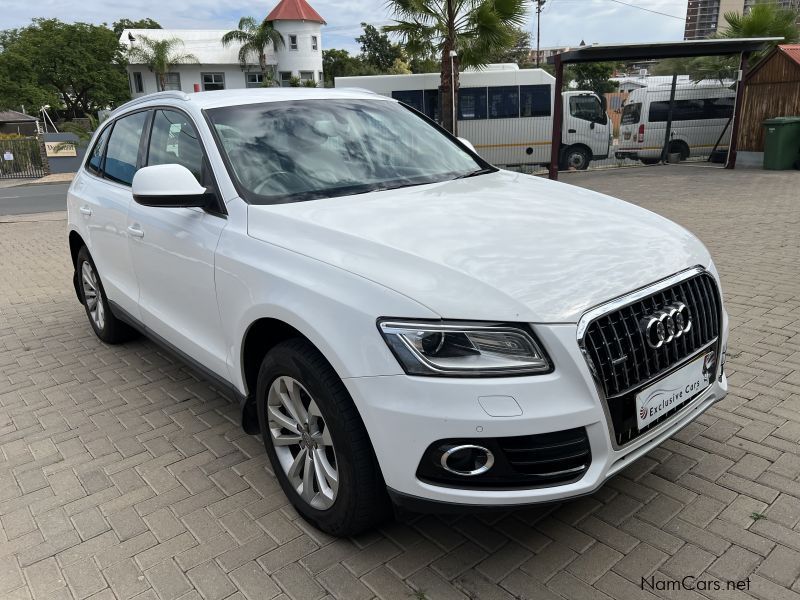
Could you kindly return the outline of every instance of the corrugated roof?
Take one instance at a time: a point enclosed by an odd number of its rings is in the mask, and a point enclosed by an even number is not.
[[[326,24],[326,21],[304,0],[281,0],[277,6],[270,12],[266,18],[267,21],[289,20],[290,21],[308,21]]]
[[[29,115],[17,111],[10,110],[6,111],[0,111],[0,122],[8,123],[27,122],[33,122],[38,121],[37,117]]]
[[[791,45],[788,44],[784,45],[779,45],[778,48],[791,60],[800,65],[800,44],[793,44]]]

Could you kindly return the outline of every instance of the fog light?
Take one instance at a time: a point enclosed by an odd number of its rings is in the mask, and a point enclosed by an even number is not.
[[[484,447],[475,445],[459,445],[451,448],[443,453],[440,461],[443,468],[449,472],[457,475],[469,477],[479,475],[484,473],[491,469],[494,464],[494,457],[491,451]]]

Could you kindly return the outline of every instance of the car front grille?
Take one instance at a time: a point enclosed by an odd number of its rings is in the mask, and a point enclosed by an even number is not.
[[[612,423],[617,444],[621,445],[629,442],[674,414],[682,405],[675,408],[642,430],[637,428],[635,396],[642,388],[672,371],[714,344],[719,339],[722,307],[715,280],[707,273],[702,272],[593,319],[587,326],[581,343],[591,369],[603,392]],[[642,324],[646,317],[679,302],[687,306],[691,324],[689,331],[658,348],[653,348],[647,343]]]

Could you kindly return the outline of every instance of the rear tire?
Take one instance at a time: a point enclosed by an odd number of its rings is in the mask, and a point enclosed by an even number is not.
[[[120,344],[135,338],[138,334],[134,329],[117,318],[111,311],[103,285],[92,258],[87,248],[84,246],[79,250],[76,262],[76,276],[81,300],[92,328],[99,339],[108,344]]]
[[[668,149],[669,153],[680,153],[680,160],[684,161],[688,159],[690,155],[690,150],[688,146],[685,142],[679,141],[670,142]]]
[[[655,165],[660,163],[660,159],[652,158],[643,158],[639,160],[645,165]]]
[[[391,507],[384,482],[367,432],[351,398],[340,378],[319,351],[305,339],[296,338],[276,345],[265,357],[259,371],[256,394],[259,422],[266,451],[276,476],[288,499],[301,516],[320,530],[335,536],[352,536],[374,527],[391,516]]]

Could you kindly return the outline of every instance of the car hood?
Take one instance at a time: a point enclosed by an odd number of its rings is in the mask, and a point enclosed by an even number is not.
[[[418,302],[444,318],[549,323],[575,323],[586,309],[695,265],[707,266],[711,260],[704,246],[685,229],[653,213],[617,199],[577,187],[525,175],[502,171],[472,178],[389,191],[279,205],[249,205],[247,230],[252,237],[310,256],[383,285]],[[398,317],[413,315],[375,315]]]

